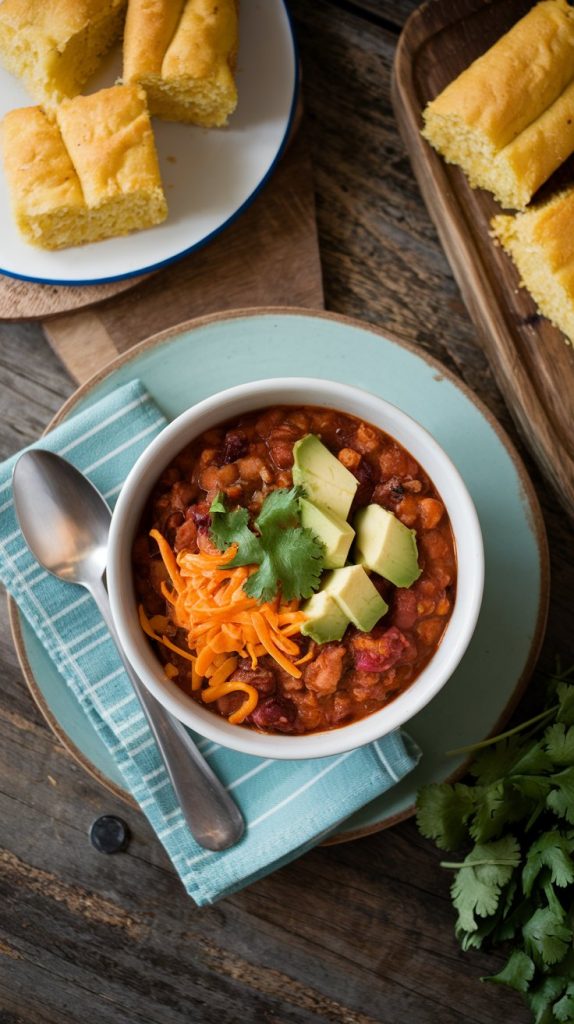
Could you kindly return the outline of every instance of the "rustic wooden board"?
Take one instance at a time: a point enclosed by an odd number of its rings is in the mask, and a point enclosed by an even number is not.
[[[524,439],[570,515],[574,518],[574,348],[566,344],[563,335],[536,312],[534,302],[521,286],[515,266],[489,235],[490,218],[501,209],[487,192],[471,189],[460,169],[446,164],[420,136],[422,108],[532,6],[527,0],[431,0],[411,15],[401,36],[394,61],[393,102],[399,126],[420,187],[471,316],[477,328],[495,376]],[[544,189],[549,191],[574,175],[574,161],[570,160]]]
[[[90,306],[103,300],[131,289],[149,275],[144,275],[128,279],[96,285],[82,286],[66,286],[46,284],[39,284],[13,278],[0,274],[0,320],[13,322],[37,320]]]
[[[151,334],[204,314],[248,306],[281,305],[321,308],[324,304],[311,164],[304,129],[300,129],[263,191],[237,221],[204,248],[153,275],[142,284],[91,309],[51,319],[43,325],[52,346],[76,381],[82,383],[109,361]]]

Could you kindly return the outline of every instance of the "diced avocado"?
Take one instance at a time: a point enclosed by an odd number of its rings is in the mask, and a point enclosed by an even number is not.
[[[388,611],[388,606],[378,592],[362,565],[354,565],[334,570],[326,576],[322,591],[333,597],[343,612],[358,629],[369,632],[380,618]]]
[[[347,518],[358,484],[357,480],[322,443],[316,435],[308,434],[295,443],[293,450],[294,459],[293,474],[293,482],[303,488],[307,497],[314,505],[332,512],[343,520]]]
[[[300,501],[301,525],[308,528],[321,540],[325,547],[324,568],[331,569],[343,567],[355,535],[355,531],[348,522],[326,509],[321,509],[302,497]]]
[[[322,590],[312,595],[302,608],[307,618],[300,628],[303,635],[309,636],[319,644],[341,639],[350,621],[331,595]]]
[[[400,588],[408,587],[422,574],[418,562],[418,555],[415,531],[408,528],[392,513],[376,504],[371,504],[358,512],[355,518],[356,538],[356,560]]]

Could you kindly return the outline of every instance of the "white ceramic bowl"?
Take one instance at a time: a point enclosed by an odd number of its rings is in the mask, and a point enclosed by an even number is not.
[[[482,537],[474,505],[456,468],[430,434],[410,417],[382,399],[360,389],[320,379],[282,378],[239,385],[202,401],[179,416],[160,433],[136,462],[125,483],[113,514],[109,546],[107,578],[113,616],[127,656],[149,690],[177,718],[198,733],[225,746],[249,754],[282,759],[317,758],[353,749],[379,738],[404,724],[434,697],[451,676],[464,653],[473,634],[482,599],[484,568]],[[147,498],[161,473],[182,448],[202,432],[222,422],[257,409],[281,404],[326,406],[357,416],[387,432],[409,451],[427,472],[445,503],[454,534],[458,564],[456,598],[452,615],[437,652],[410,687],[384,708],[359,721],[332,730],[299,736],[268,734],[231,723],[184,694],[175,683],[167,679],[139,624],[132,580],[131,553],[133,539]]]

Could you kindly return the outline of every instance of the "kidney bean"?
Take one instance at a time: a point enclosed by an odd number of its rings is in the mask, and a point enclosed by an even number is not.
[[[411,643],[396,626],[392,626],[379,636],[365,635],[354,638],[352,642],[355,666],[358,670],[377,673],[385,672],[399,662],[411,647]]]
[[[211,523],[211,518],[209,510],[209,504],[205,502],[201,502],[190,506],[186,509],[185,516],[186,519],[191,519],[198,528],[207,528]]]
[[[259,728],[283,732],[291,732],[297,716],[297,710],[293,702],[285,698],[274,696],[259,702],[249,717],[249,721]]]
[[[385,481],[377,485],[374,490],[372,496],[372,501],[391,511],[395,509],[398,504],[403,498],[405,493],[402,480],[398,476],[394,475]]]
[[[353,500],[352,509],[353,511],[370,503],[372,497],[374,481],[373,476],[373,471],[370,464],[363,458],[358,466],[351,470],[353,474],[358,481],[358,487]]]
[[[243,432],[237,431],[229,431],[225,434],[222,462],[224,465],[234,462],[239,458],[246,454],[248,446],[248,441],[246,436]]]

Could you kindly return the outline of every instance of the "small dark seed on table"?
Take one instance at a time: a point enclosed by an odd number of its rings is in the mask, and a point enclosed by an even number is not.
[[[124,851],[127,847],[130,839],[130,834],[128,826],[122,819],[111,815],[103,815],[95,820],[90,827],[89,836],[91,843],[100,853],[111,854]]]

